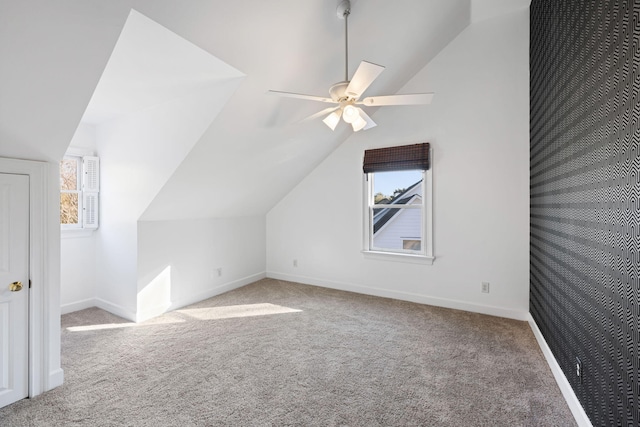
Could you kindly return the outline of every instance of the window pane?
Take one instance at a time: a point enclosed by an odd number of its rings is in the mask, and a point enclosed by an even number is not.
[[[387,205],[391,207],[371,207],[371,233],[372,239],[370,243],[372,249],[402,252],[403,251],[414,251],[418,252],[422,251],[423,227],[423,187],[422,183],[423,173],[419,170],[410,170],[407,171],[378,172],[371,174],[373,181],[373,203],[379,205]]]
[[[378,204],[386,204],[391,202],[396,198],[402,195],[404,191],[421,181],[422,177],[422,171],[418,170],[409,170],[405,171],[379,172],[372,174],[374,177],[373,196],[374,198],[373,203]]]
[[[60,182],[61,190],[78,190],[78,164],[79,162],[75,159],[68,159],[64,158],[60,163]]]
[[[419,240],[403,240],[403,249],[407,250],[411,250],[420,251],[421,249],[421,241]]]
[[[60,224],[79,224],[78,210],[78,206],[79,194],[75,193],[61,193],[60,203],[61,207],[60,212]]]
[[[379,249],[404,250],[421,250],[420,244],[422,237],[422,208],[414,209],[381,209],[374,217],[373,248]],[[412,241],[417,242],[417,249],[415,247],[405,247],[405,242]]]

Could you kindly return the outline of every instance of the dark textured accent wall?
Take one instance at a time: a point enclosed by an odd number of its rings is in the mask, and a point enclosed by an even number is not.
[[[531,206],[530,253],[530,311],[594,426],[640,426],[640,254],[640,1],[533,0],[531,4],[530,67],[530,199]],[[582,381],[576,374],[576,356],[583,364]]]

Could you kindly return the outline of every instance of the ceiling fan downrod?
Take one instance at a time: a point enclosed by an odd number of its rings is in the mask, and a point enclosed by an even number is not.
[[[348,17],[350,14],[350,0],[343,0],[338,4],[337,11],[337,15],[339,19],[345,19],[345,77],[344,82],[349,81],[348,74]]]

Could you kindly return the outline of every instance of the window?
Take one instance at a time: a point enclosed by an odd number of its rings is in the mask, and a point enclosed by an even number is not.
[[[428,143],[371,150],[366,150],[363,168],[365,173],[364,242],[364,255],[386,256],[394,256],[398,259],[426,262],[432,262],[432,224],[431,220],[432,202],[430,156],[430,148]]]
[[[91,156],[79,156],[67,155],[60,161],[60,221],[62,229],[98,229],[98,204],[99,182],[99,158]]]
[[[408,250],[410,250],[421,251],[422,239],[415,239],[411,240],[407,239],[403,239],[403,249]]]

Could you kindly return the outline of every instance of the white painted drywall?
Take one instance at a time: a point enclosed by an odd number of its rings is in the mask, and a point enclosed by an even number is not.
[[[62,157],[103,72],[132,8],[249,76],[243,83],[221,116],[161,191],[162,200],[151,205],[145,220],[189,218],[179,206],[191,203],[201,217],[229,217],[266,212],[349,135],[341,130],[328,134],[322,121],[297,123],[303,118],[326,107],[313,102],[267,96],[268,89],[308,93],[326,96],[331,85],[344,78],[344,22],[336,17],[336,1],[318,0],[277,2],[252,1],[246,2],[147,0],[100,1],[96,0],[36,0],[0,1],[0,153],[7,157],[35,159],[56,162]],[[349,24],[349,76],[353,75],[360,61],[367,60],[387,66],[387,70],[372,84],[372,93],[388,93],[398,89],[466,26],[470,18],[470,0],[404,0],[400,8],[393,2],[354,2]],[[143,82],[150,95],[165,92],[156,86],[156,67]],[[123,106],[121,92],[106,91],[110,102]],[[174,69],[186,64],[176,56],[171,64]],[[172,81],[182,88],[195,79]],[[158,49],[150,49],[138,58],[146,59]],[[248,151],[255,155],[248,166],[245,155]],[[213,191],[217,197],[201,198],[201,194]],[[138,94],[137,88],[128,86],[124,92]],[[222,197],[232,202],[222,205],[215,201]],[[150,61],[142,66],[142,70],[158,63]],[[164,39],[149,37],[164,46]],[[237,168],[238,163],[251,167],[246,169]],[[226,182],[235,183],[231,191]]]
[[[90,105],[87,109],[92,120],[110,118],[96,125],[97,148],[101,159],[100,227],[96,235],[96,296],[98,305],[126,318],[137,320],[137,311],[147,309],[138,299],[137,259],[139,251],[137,245],[137,223],[141,216],[223,107],[241,82],[244,75],[206,52],[137,12],[132,11],[122,32],[96,91],[96,101],[99,105]],[[131,75],[131,62],[138,63],[143,69],[147,60],[164,70],[155,70],[153,81],[147,81],[144,75]],[[108,89],[113,86],[142,87],[138,92],[139,102],[134,102],[123,96],[114,96]],[[164,97],[151,96],[148,85],[157,92],[166,92]],[[184,204],[183,209],[189,210],[190,206]]]
[[[61,274],[60,297],[62,314],[90,307],[95,305],[96,249],[95,232],[88,230],[63,230],[61,234],[60,249],[60,266]],[[67,151],[71,154],[78,155],[96,155],[96,129],[93,125],[81,122],[76,131]]]
[[[94,306],[96,274],[96,261],[95,234],[90,232],[63,232],[61,240],[61,293],[60,297],[62,314]]]
[[[137,277],[136,273],[137,253],[137,221],[150,203],[206,129],[217,112],[215,108],[220,97],[228,97],[233,90],[223,85],[214,85],[196,93],[97,125],[97,144],[101,159],[100,226],[97,236],[97,297],[124,310],[118,313],[129,318],[136,311]]]
[[[301,122],[304,118],[326,108],[320,103],[267,95],[269,89],[326,96],[331,85],[344,79],[344,21],[337,19],[334,1],[306,0],[275,7],[265,2],[254,2],[248,15],[246,3],[227,2],[223,9],[212,4],[203,13],[209,12],[206,38],[194,23],[205,18],[175,22],[172,28],[244,72],[248,76],[215,122],[185,159],[145,213],[143,220],[188,219],[192,213],[181,208],[186,204],[192,204],[201,217],[231,217],[266,213],[351,133],[344,125],[329,133],[321,120]],[[399,8],[395,2],[362,2],[353,5],[353,12],[349,19],[349,77],[353,75],[362,59],[388,67],[370,87],[371,94],[386,94],[398,89],[470,23],[470,0],[405,0]],[[240,10],[242,18],[229,19],[234,10]],[[191,8],[181,8],[181,14],[189,15]],[[215,194],[215,197],[201,197],[202,194]],[[228,203],[217,203],[222,198]]]
[[[399,93],[433,91],[437,93],[431,106],[381,108],[373,116],[379,127],[352,135],[267,214],[267,275],[273,277],[515,318],[524,320],[528,311],[529,159],[528,136],[528,41],[529,15],[526,9],[472,24],[406,85]],[[426,141],[433,143],[434,233],[435,263],[430,265],[364,259],[362,253],[362,160],[364,149]],[[491,294],[480,293],[483,280],[491,283]]]
[[[109,11],[86,2],[82,3],[73,2],[55,3],[44,0],[4,1],[0,2],[0,67],[0,82],[2,94],[0,98],[0,154],[9,157],[59,162],[65,152],[107,61],[129,10],[125,4],[112,4]]]
[[[482,20],[491,18],[521,9],[528,9],[532,0],[471,0],[471,18],[472,22],[477,22]]]
[[[76,130],[67,150],[67,152],[72,151],[78,155],[96,155],[96,129],[95,125],[83,122],[81,122],[76,129]]]
[[[261,216],[226,219],[211,219],[168,221],[139,221],[138,226],[138,280],[139,296],[138,319],[142,320],[160,314],[168,309],[178,308],[244,285],[264,277],[266,268],[265,262],[266,232],[265,218]]]

